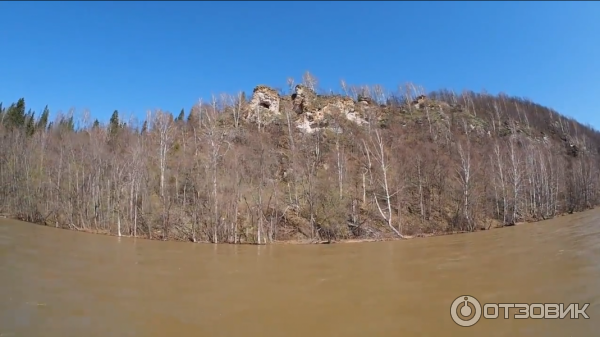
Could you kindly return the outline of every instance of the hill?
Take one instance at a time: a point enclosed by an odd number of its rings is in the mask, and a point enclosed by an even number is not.
[[[0,212],[28,221],[77,230],[162,239],[261,244],[277,241],[332,241],[348,239],[385,239],[481,230],[550,218],[591,208],[600,203],[600,133],[541,105],[516,97],[469,92],[458,94],[445,90],[426,93],[411,85],[392,95],[380,87],[350,87],[342,82],[342,94],[317,94],[314,77],[307,75],[299,86],[291,81],[288,95],[267,86],[257,86],[248,100],[243,93],[214,97],[208,102],[200,102],[186,115],[183,110],[177,117],[159,110],[148,114],[146,121],[122,120],[116,110],[107,126],[68,114],[49,123],[47,108],[37,119],[32,111],[26,112],[25,99],[0,109]]]

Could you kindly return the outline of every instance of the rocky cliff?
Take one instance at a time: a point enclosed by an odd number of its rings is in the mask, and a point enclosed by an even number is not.
[[[275,90],[265,86],[258,86],[254,89],[252,97],[246,108],[245,120],[256,124],[260,119],[262,124],[267,125],[278,119],[288,118],[287,113],[293,113],[291,120],[298,129],[308,133],[312,133],[317,130],[331,128],[331,119],[340,116],[359,125],[366,123],[365,114],[372,103],[363,99],[356,104],[351,98],[338,95],[325,96],[316,94],[312,89],[302,85],[297,85],[293,94],[288,97],[282,97]],[[288,112],[282,115],[282,109]]]
[[[439,134],[444,130],[449,133],[451,121],[461,120],[475,135],[491,137],[493,133],[503,137],[516,132],[536,141],[549,142],[549,137],[562,141],[569,153],[576,153],[581,149],[587,149],[590,145],[568,134],[571,128],[563,126],[565,122],[559,114],[549,114],[544,124],[532,126],[526,119],[523,123],[508,116],[500,117],[497,111],[498,107],[489,106],[485,111],[476,111],[482,108],[469,107],[469,102],[459,103],[449,103],[436,93],[431,97],[419,95],[408,103],[397,100],[379,104],[375,103],[373,98],[358,94],[356,99],[340,95],[320,95],[304,85],[296,85],[294,93],[288,96],[281,96],[277,90],[264,85],[260,85],[254,88],[250,101],[244,106],[244,117],[247,122],[265,126],[275,122],[286,123],[287,116],[299,131],[310,134],[320,130],[340,131],[335,121],[340,118],[360,126],[370,124],[384,126],[392,119],[404,127],[408,125],[417,126],[435,126]],[[496,116],[491,116],[494,112],[490,110],[496,110]]]

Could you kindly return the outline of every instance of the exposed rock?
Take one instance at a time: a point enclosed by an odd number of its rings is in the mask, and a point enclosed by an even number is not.
[[[394,110],[387,106],[380,106],[368,96],[359,94],[356,100],[346,96],[338,95],[320,95],[306,86],[300,84],[295,86],[293,95],[280,96],[277,91],[269,87],[261,85],[255,88],[251,100],[245,110],[245,118],[249,122],[265,125],[278,122],[279,118],[284,123],[283,112],[293,111],[296,115],[293,119],[296,128],[307,133],[312,133],[320,129],[326,129],[341,133],[343,126],[337,123],[341,118],[358,125],[367,124],[367,120],[377,121],[380,127],[390,127],[389,122],[395,119],[391,113],[407,111],[414,104],[418,105],[416,111],[412,111],[410,115],[402,118],[408,120],[401,122],[404,127],[407,121],[419,127],[434,124],[443,128],[449,127],[448,123],[453,123],[449,115],[463,114],[462,109],[436,100],[429,99],[423,94],[410,103],[406,103]],[[468,119],[470,131],[480,136],[485,137],[488,130],[480,120],[472,116],[464,116]],[[518,124],[509,125],[507,122],[504,126],[503,134],[509,134],[519,130]]]
[[[419,108],[425,107],[424,106],[426,101],[426,97],[425,95],[421,95],[417,97],[416,100],[412,101],[411,103],[414,107]]]
[[[373,99],[367,96],[362,95],[358,95],[357,100],[360,103],[364,105],[372,105],[373,103]]]
[[[355,102],[351,98],[336,95],[330,96],[320,96],[310,89],[301,85],[296,85],[295,92],[292,96],[293,104],[293,110],[300,116],[296,122],[298,128],[306,132],[311,133],[321,128],[329,127],[329,117],[340,115],[344,116],[348,120],[360,125],[366,122],[356,110]]]
[[[306,112],[310,110],[317,96],[315,92],[309,88],[305,86],[301,85],[296,85],[295,92],[292,96],[293,109],[297,114],[301,114]]]
[[[257,123],[260,121],[261,124],[268,124],[274,120],[276,116],[280,115],[280,96],[277,91],[267,86],[259,85],[254,88],[251,100],[247,106],[246,109],[245,119],[250,122]]]

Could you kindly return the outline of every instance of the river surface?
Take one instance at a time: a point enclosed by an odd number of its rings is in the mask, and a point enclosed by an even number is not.
[[[600,329],[600,209],[543,222],[483,232],[394,242],[318,245],[234,246],[151,241],[89,234],[51,228],[0,218],[0,337],[25,337],[128,337],[202,336],[211,337],[275,337],[474,336],[597,336]],[[460,327],[451,320],[450,309],[452,301],[461,295],[475,296],[481,303],[591,303],[586,312],[591,319],[518,319],[512,318],[482,319],[472,327]]]

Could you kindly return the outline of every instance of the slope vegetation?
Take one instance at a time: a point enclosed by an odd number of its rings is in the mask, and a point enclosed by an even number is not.
[[[481,230],[549,218],[594,207],[600,202],[600,133],[541,105],[520,98],[469,92],[458,94],[447,91],[425,93],[410,85],[392,95],[380,87],[349,87],[342,82],[342,94],[319,95],[314,89],[316,80],[308,74],[299,86],[291,81],[288,95],[267,86],[257,86],[248,100],[243,93],[215,97],[175,116],[166,111],[152,111],[144,121],[123,120],[116,110],[107,126],[86,116],[61,115],[53,122],[48,122],[48,108],[38,117],[26,108],[24,99],[0,109],[0,212],[39,224],[79,230],[160,239],[263,244],[278,241],[325,241],[398,238]]]

